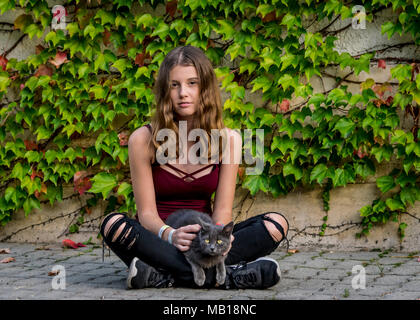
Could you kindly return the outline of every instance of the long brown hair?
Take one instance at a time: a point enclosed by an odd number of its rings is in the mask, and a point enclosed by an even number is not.
[[[220,135],[226,134],[226,130],[220,130],[226,128],[223,121],[223,113],[220,90],[218,84],[217,78],[213,69],[211,62],[202,50],[193,46],[188,45],[177,47],[170,51],[165,57],[161,64],[153,90],[155,95],[156,107],[151,117],[152,135],[149,146],[153,151],[152,164],[155,160],[158,147],[165,142],[161,141],[157,141],[157,134],[160,129],[172,129],[176,134],[176,158],[179,158],[179,132],[177,115],[174,111],[170,95],[169,73],[176,66],[194,66],[196,70],[199,80],[200,96],[200,102],[192,125],[192,129],[199,128],[207,132],[208,150],[208,161],[211,157],[211,129],[219,129]],[[218,151],[220,158],[226,144],[226,139],[223,137],[221,147]]]

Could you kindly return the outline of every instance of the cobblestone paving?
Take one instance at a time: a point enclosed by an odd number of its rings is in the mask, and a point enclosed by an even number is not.
[[[15,261],[0,264],[0,299],[58,300],[81,299],[105,299],[146,300],[150,299],[191,300],[248,300],[252,299],[265,300],[337,300],[389,300],[420,300],[420,271],[419,252],[406,253],[387,251],[354,252],[306,251],[299,251],[293,254],[277,251],[270,256],[278,261],[281,267],[282,279],[276,286],[265,290],[249,290],[192,289],[180,288],[126,290],[127,267],[111,252],[106,251],[104,263],[102,260],[102,248],[95,245],[77,249],[65,249],[56,244],[32,244],[0,243],[0,249],[9,248],[11,253],[0,254],[0,260],[13,256]],[[58,275],[51,275],[58,265],[64,268]],[[361,280],[365,274],[365,288]]]

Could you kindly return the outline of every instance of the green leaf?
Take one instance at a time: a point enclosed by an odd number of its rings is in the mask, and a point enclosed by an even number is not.
[[[159,22],[155,29],[151,35],[152,37],[154,36],[158,36],[160,39],[165,40],[166,37],[169,33],[169,26],[163,21],[159,21]]]
[[[350,182],[354,182],[354,179],[353,172],[348,169],[350,168],[337,168],[335,171],[333,179],[332,179],[334,188],[335,187],[348,185],[347,184]]]
[[[400,197],[401,201],[406,205],[409,204],[414,205],[415,201],[416,201],[420,200],[420,192],[418,188],[414,186],[412,187],[406,187],[401,190]]]
[[[334,128],[334,130],[338,130],[344,138],[347,138],[356,126],[354,122],[347,118],[341,118],[336,124]]]
[[[125,182],[124,182],[122,183],[121,183],[118,189],[117,193],[118,195],[122,195],[126,197],[127,199],[129,196],[129,195],[133,190],[131,185]]]
[[[122,75],[126,69],[131,67],[132,66],[129,60],[124,58],[120,59],[119,59],[111,66],[117,68],[120,72]]]
[[[388,36],[388,38],[389,40],[396,31],[397,30],[394,23],[390,21],[389,21],[381,25],[381,33],[384,34],[386,33]]]
[[[392,198],[390,198],[386,200],[386,204],[389,209],[393,211],[398,210],[404,210],[405,208],[403,204],[400,200]]]
[[[10,77],[9,79],[8,73],[4,72],[0,72],[0,92],[7,92],[7,89],[9,85],[11,82]]]
[[[295,16],[291,15],[290,13],[286,13],[286,14],[283,18],[281,24],[286,25],[288,30],[292,28],[293,26],[297,26],[298,25],[298,21]]]
[[[271,146],[271,150],[273,151],[277,148],[278,149],[284,154],[289,150],[293,150],[295,146],[298,143],[293,139],[289,138],[288,136],[284,136],[280,137],[281,136],[276,136],[273,138],[273,142]]]
[[[117,185],[117,181],[115,177],[115,176],[112,175],[104,172],[102,172],[97,174],[91,179],[92,183],[93,181],[91,189],[89,189],[89,192],[96,193],[102,193],[103,199],[106,199],[110,191]]]
[[[307,105],[310,106],[312,103],[315,107],[319,107],[321,103],[325,101],[325,97],[324,94],[320,93],[316,93],[318,94],[313,95],[308,101]]]
[[[365,206],[360,209],[360,214],[361,212],[360,216],[363,217],[367,217],[374,213],[371,206],[370,205],[366,205],[368,206]]]
[[[262,91],[263,93],[270,89],[272,85],[272,81],[265,76],[263,75],[262,75],[258,77],[251,82],[253,85],[253,89],[252,87],[251,93],[256,91],[260,89],[260,88],[264,89]]]
[[[294,176],[296,181],[297,181],[301,179],[303,175],[303,171],[302,168],[296,165],[294,165],[291,163],[286,163],[283,168],[283,172],[284,176],[291,175],[293,175]]]
[[[251,195],[255,195],[258,191],[268,192],[269,186],[268,177],[264,174],[260,174],[262,175],[248,175],[246,176],[242,185],[243,187],[248,189],[249,190],[250,190]]]
[[[390,176],[385,176],[378,178],[376,181],[378,188],[382,191],[380,192],[385,193],[390,190],[394,188],[396,185],[394,181],[394,178]]]
[[[224,40],[234,38],[236,34],[237,36],[237,31],[235,30],[234,25],[231,21],[227,20],[220,20],[220,19],[216,21],[219,25],[216,31],[222,35]]]
[[[327,175],[328,168],[327,167],[325,164],[319,164],[313,168],[310,175],[310,181],[311,183],[314,179],[315,180],[320,184],[322,184],[323,181]]]
[[[332,101],[330,102],[336,103],[340,102],[342,100],[347,100],[347,95],[345,91],[343,89],[339,88],[334,88],[336,89],[330,90],[332,91],[328,94],[327,101]]]
[[[261,14],[261,15],[263,18],[268,14],[274,11],[275,9],[275,7],[273,5],[269,4],[259,4],[256,10],[256,15]]]
[[[151,14],[147,13],[142,15],[137,16],[136,21],[136,26],[138,27],[141,25],[145,27],[147,27],[154,26],[155,22],[155,20]]]
[[[34,208],[40,209],[40,204],[39,200],[30,196],[24,201],[23,206],[24,212],[26,217]]]
[[[392,78],[396,78],[399,82],[401,82],[407,79],[410,79],[411,75],[411,66],[407,64],[400,64],[394,67],[390,70]]]
[[[0,14],[4,14],[5,12],[15,8],[15,0],[0,0]]]

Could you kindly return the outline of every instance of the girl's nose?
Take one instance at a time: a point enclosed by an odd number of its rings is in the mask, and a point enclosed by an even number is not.
[[[187,93],[187,89],[182,85],[180,85],[179,88],[179,95],[181,96],[185,96]]]

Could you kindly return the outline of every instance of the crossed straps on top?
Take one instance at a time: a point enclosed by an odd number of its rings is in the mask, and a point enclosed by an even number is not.
[[[216,164],[210,164],[191,173],[184,172],[184,171],[168,163],[165,165],[185,175],[180,179],[183,179],[185,182],[185,179],[189,177],[190,178],[194,179],[195,180],[199,178],[192,177],[194,176],[193,175],[208,168],[209,167],[214,165]]]

